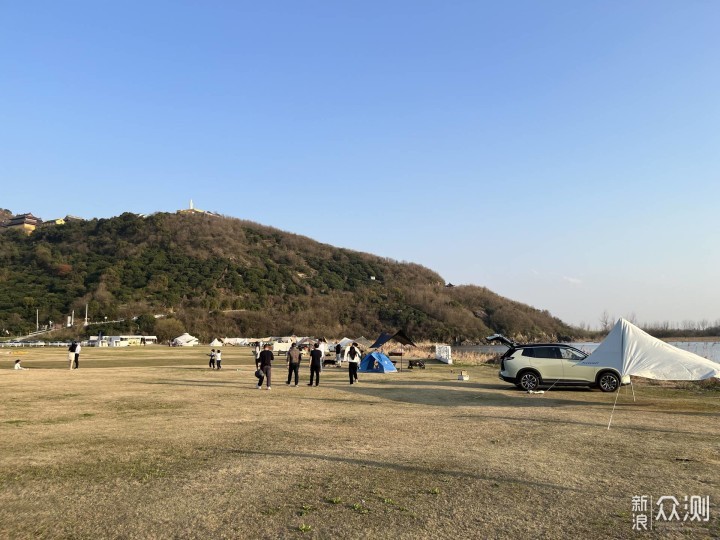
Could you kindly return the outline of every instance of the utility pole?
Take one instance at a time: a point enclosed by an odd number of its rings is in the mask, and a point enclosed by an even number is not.
[[[36,331],[39,331],[39,309],[36,309]]]
[[[88,304],[86,304],[85,315],[85,319],[84,326],[88,326]]]

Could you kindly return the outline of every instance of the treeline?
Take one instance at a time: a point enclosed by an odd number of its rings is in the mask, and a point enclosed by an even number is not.
[[[92,321],[126,319],[129,331],[169,335],[183,328],[206,340],[216,336],[307,335],[375,335],[384,330],[402,328],[417,338],[449,342],[476,341],[496,331],[521,339],[572,339],[584,334],[543,311],[506,299],[482,287],[446,287],[440,275],[424,267],[322,244],[303,237],[247,221],[199,214],[156,214],[146,217],[127,213],[115,218],[68,222],[64,225],[40,228],[29,236],[9,229],[0,234],[0,329],[15,336],[34,329],[37,312],[42,323],[63,321],[72,310],[83,316],[86,304]]]

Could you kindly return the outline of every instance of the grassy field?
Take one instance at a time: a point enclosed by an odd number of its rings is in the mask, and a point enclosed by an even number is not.
[[[0,538],[628,538],[720,538],[718,467],[720,463],[720,392],[712,388],[635,385],[636,403],[627,388],[621,391],[611,430],[606,430],[614,397],[595,390],[556,390],[532,396],[499,381],[494,366],[468,367],[470,381],[459,381],[451,366],[431,363],[427,369],[384,375],[361,375],[361,385],[348,386],[346,369],[325,368],[318,388],[306,386],[309,371],[303,366],[299,388],[286,387],[284,362],[276,362],[272,391],[256,390],[249,349],[225,349],[222,372],[207,369],[207,348],[173,349],[159,346],[127,349],[83,349],[79,370],[68,371],[64,349],[0,352]],[[661,525],[652,533],[639,534],[632,530],[632,496],[711,496],[710,522]],[[27,371],[11,370],[14,358],[22,358]]]

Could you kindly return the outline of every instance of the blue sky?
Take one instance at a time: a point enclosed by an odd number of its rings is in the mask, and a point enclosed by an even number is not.
[[[601,313],[636,318],[637,322],[719,320],[720,142],[720,3],[709,0],[663,1],[411,1],[65,1],[0,1],[0,207],[50,218],[71,214],[89,218],[180,209],[193,199],[196,206],[308,236],[330,244],[422,264],[439,272],[448,282],[476,284],[550,312],[571,323],[598,326]]]

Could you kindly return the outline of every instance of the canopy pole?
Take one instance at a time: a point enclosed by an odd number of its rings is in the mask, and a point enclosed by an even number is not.
[[[636,402],[635,394],[634,389],[634,387],[632,383],[632,380],[630,380],[630,384],[633,396],[633,401]]]
[[[544,392],[549,392],[557,383],[560,380],[558,379]]]
[[[612,411],[611,412],[610,418],[607,429],[608,431],[610,428],[614,412],[617,402],[620,393],[618,388],[618,391],[616,392],[616,396]]]

